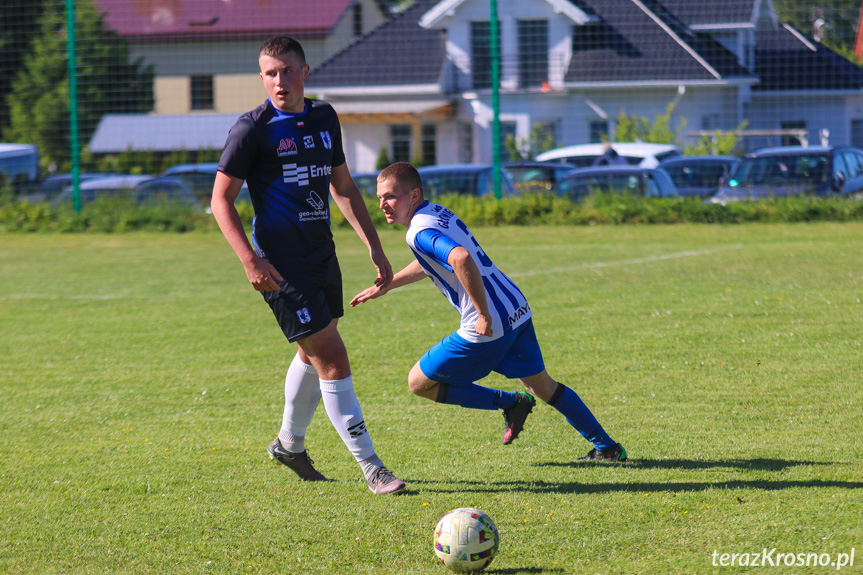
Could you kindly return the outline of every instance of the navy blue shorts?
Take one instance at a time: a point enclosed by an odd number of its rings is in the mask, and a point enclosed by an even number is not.
[[[476,343],[467,341],[455,332],[434,346],[420,359],[420,367],[425,376],[434,381],[457,385],[464,385],[481,380],[493,371],[514,379],[536,375],[545,369],[541,351],[531,319],[509,333],[493,341]]]
[[[298,282],[291,283],[288,278],[279,283],[281,290],[276,292],[261,292],[274,314],[280,327],[289,342],[295,342],[324,329],[335,319],[344,316],[344,311],[342,277],[337,259],[334,255],[330,261],[328,282],[323,286],[316,286],[303,285]]]

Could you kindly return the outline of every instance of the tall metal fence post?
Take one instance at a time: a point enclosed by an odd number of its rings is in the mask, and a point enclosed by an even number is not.
[[[501,170],[500,115],[499,88],[500,79],[499,72],[500,55],[499,50],[499,29],[497,0],[490,0],[490,42],[491,78],[493,121],[492,128],[493,174],[494,194],[497,199],[501,198],[501,189],[502,185]]]
[[[71,170],[73,194],[73,207],[76,213],[81,211],[79,139],[78,128],[78,108],[76,62],[76,38],[75,34],[76,24],[74,0],[66,0],[67,56],[67,68],[69,87],[70,152],[72,166]]]

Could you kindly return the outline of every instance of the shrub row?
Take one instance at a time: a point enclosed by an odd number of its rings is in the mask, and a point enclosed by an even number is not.
[[[553,195],[537,194],[501,199],[460,196],[446,196],[437,200],[457,213],[470,225],[569,225],[702,223],[713,224],[833,221],[838,222],[863,221],[863,201],[834,198],[797,197],[751,202],[737,202],[726,205],[708,204],[696,199],[651,199],[615,194],[596,194],[578,204]],[[188,207],[168,204],[143,207],[122,200],[112,199],[100,200],[86,205],[79,214],[67,207],[53,208],[47,204],[33,204],[6,199],[0,202],[0,232],[86,232],[119,233],[139,230],[177,232],[218,229],[212,215]],[[368,199],[367,204],[375,224],[381,228],[386,223],[375,199]],[[253,214],[250,203],[239,203],[238,212],[249,230]],[[332,226],[345,227],[350,225],[332,202]]]

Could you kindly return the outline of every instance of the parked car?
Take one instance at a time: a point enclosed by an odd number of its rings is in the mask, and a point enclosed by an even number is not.
[[[579,201],[594,192],[617,193],[631,193],[639,196],[669,198],[679,196],[679,192],[667,172],[660,168],[645,168],[637,166],[625,166],[620,165],[583,168],[571,171],[564,176],[558,187],[558,194]]]
[[[740,162],[740,158],[733,156],[709,155],[695,155],[691,156],[678,156],[665,159],[660,162],[660,167],[670,175],[676,186],[681,196],[705,198],[709,197],[716,193],[721,184]]]
[[[669,144],[640,143],[610,142],[611,146],[618,155],[626,160],[628,164],[649,168],[657,167],[663,159],[681,155],[677,147]],[[574,164],[578,167],[586,167],[593,166],[594,162],[606,153],[606,145],[602,143],[592,143],[579,145],[567,146],[544,152],[536,156],[536,161],[554,161]]]
[[[120,175],[111,177],[97,178],[79,184],[81,206],[85,205],[101,198],[121,198],[140,204],[153,204],[160,201],[175,202],[187,205],[198,206],[200,203],[187,185],[181,179],[170,177],[155,177],[151,175]],[[70,185],[51,202],[53,207],[64,205],[72,205],[73,199],[73,189]]]
[[[520,192],[541,190],[543,188],[549,191],[555,190],[563,175],[576,168],[574,164],[560,162],[514,161],[502,163],[503,169],[508,173],[516,188]]]
[[[188,184],[182,179],[171,176],[162,176],[143,181],[134,188],[134,201],[140,205],[156,205],[162,203],[173,203],[196,207],[200,207],[201,203]]]
[[[726,203],[730,201],[753,200],[807,194],[821,196],[859,194],[863,188],[863,150],[849,146],[827,147],[810,147],[788,146],[761,149],[745,157],[716,193],[708,200],[712,203]]]
[[[37,146],[32,144],[0,143],[0,180],[12,186],[16,194],[30,193],[38,181],[39,171],[39,156]]]
[[[353,173],[352,177],[363,196],[372,198],[376,198],[377,180],[378,172],[365,172],[361,173]]]
[[[195,196],[205,204],[209,204],[217,171],[218,163],[214,162],[210,163],[197,163],[181,164],[170,167],[162,173],[162,176],[169,176],[181,178],[190,188]]]
[[[451,165],[436,165],[419,167],[418,171],[422,179],[424,191],[427,197],[434,198],[447,193],[472,195],[481,197],[494,194],[493,166],[489,164],[455,164]],[[501,169],[501,195],[519,195],[512,180],[505,171]]]
[[[182,179],[191,189],[194,195],[202,205],[206,206],[205,210],[211,214],[209,206],[218,166],[217,161],[207,163],[194,163],[174,165],[163,172],[162,176],[176,177]],[[251,202],[247,183],[243,181],[243,185],[237,197],[236,202]]]
[[[35,203],[53,200],[55,198],[72,183],[72,173],[64,173],[48,176],[41,180],[37,189],[30,193],[20,196],[20,200]],[[92,172],[87,172],[83,173],[79,173],[79,183],[107,177],[117,176],[119,174],[114,173]]]

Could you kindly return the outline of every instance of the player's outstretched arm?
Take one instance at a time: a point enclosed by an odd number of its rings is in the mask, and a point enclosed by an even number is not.
[[[398,287],[411,284],[426,278],[427,276],[420,265],[418,261],[414,260],[400,271],[395,274],[391,283],[386,287],[374,285],[367,288],[352,298],[350,302],[350,307],[355,307],[360,304],[379,297]]]
[[[393,277],[392,267],[385,254],[363,198],[352,178],[346,164],[332,167],[330,192],[338,207],[357,234],[369,249],[370,256],[377,270],[376,286],[388,286]]]
[[[250,283],[256,291],[276,291],[280,289],[278,283],[282,278],[277,270],[269,263],[258,257],[253,250],[246,234],[241,220],[235,206],[235,201],[244,181],[227,175],[222,172],[217,172],[211,200],[211,206],[212,212],[223,234],[233,249],[243,265]]]

